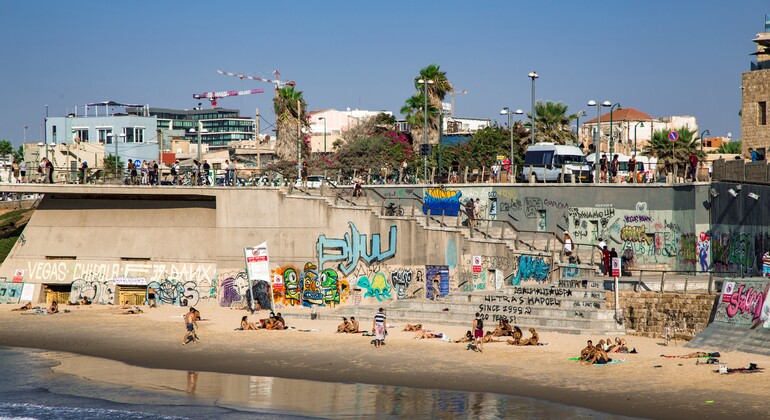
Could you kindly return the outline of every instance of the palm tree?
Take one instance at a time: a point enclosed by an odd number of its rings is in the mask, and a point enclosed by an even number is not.
[[[708,153],[721,154],[741,154],[742,150],[741,141],[731,141],[729,142],[723,142],[718,149],[717,149]]]
[[[274,107],[276,118],[276,145],[275,152],[279,159],[290,161],[297,161],[298,155],[298,144],[301,148],[301,152],[303,156],[307,156],[309,147],[302,133],[302,128],[306,128],[309,126],[306,113],[306,104],[301,91],[295,90],[294,86],[279,88],[274,99]]]
[[[440,118],[439,117],[442,107],[442,102],[446,95],[451,89],[451,84],[446,77],[446,72],[440,70],[440,66],[436,64],[431,64],[420,70],[419,74],[414,80],[414,86],[418,93],[407,100],[405,105],[402,109],[402,113],[406,115],[412,131],[412,138],[420,138],[417,131],[422,129],[424,124],[424,116],[421,111],[425,106],[425,100],[424,93],[427,85],[428,103],[428,122],[427,131],[429,144],[438,144],[438,130]],[[418,80],[429,81],[433,83],[422,84]]]
[[[683,174],[689,158],[690,154],[694,154],[701,162],[705,157],[705,153],[699,150],[700,145],[698,136],[696,131],[688,127],[684,127],[677,130],[679,137],[674,143],[669,140],[669,134],[672,130],[667,129],[655,131],[651,142],[644,146],[643,150],[643,154],[647,156],[655,156],[658,160],[658,168],[666,173],[672,172],[675,164],[677,173]]]
[[[578,117],[576,114],[567,115],[568,106],[560,102],[556,103],[549,101],[544,102],[538,101],[535,106],[536,114],[535,122],[536,134],[536,141],[546,141],[558,144],[565,144],[568,142],[574,142],[576,139],[575,133],[571,130],[570,122]],[[528,114],[530,121],[524,124],[531,130],[531,114]]]

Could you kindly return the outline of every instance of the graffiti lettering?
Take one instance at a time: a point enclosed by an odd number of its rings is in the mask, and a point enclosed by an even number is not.
[[[539,282],[543,282],[547,280],[550,265],[541,257],[529,255],[521,255],[518,259],[518,269],[512,279],[512,285],[519,285],[522,281],[531,280]]]
[[[446,190],[442,187],[427,189],[424,196],[424,202],[422,208],[424,214],[438,215],[457,216],[460,210],[461,205],[459,200],[462,195],[462,192],[458,190]]]
[[[346,233],[342,239],[334,239],[328,238],[324,235],[319,236],[316,246],[319,267],[323,268],[326,263],[340,261],[337,267],[345,276],[354,271],[359,261],[362,260],[368,264],[375,262],[382,262],[395,256],[397,243],[397,225],[392,225],[389,230],[389,247],[387,251],[381,251],[381,245],[380,234],[372,234],[371,241],[367,245],[367,234],[360,234],[353,223],[349,221],[350,233]]]
[[[652,220],[653,219],[649,216],[643,215],[625,215],[624,219],[626,223],[634,223],[651,222]]]
[[[621,230],[620,236],[622,241],[631,242],[642,242],[648,244],[648,245],[652,243],[652,238],[646,234],[646,226],[640,225],[642,226],[624,226]]]

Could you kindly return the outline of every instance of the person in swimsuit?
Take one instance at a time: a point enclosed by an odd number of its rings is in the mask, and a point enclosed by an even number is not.
[[[185,345],[190,341],[195,342],[199,341],[195,332],[195,328],[197,327],[197,321],[198,317],[195,309],[191,307],[187,313],[184,317],[184,319],[186,326],[186,332],[182,344]]]
[[[483,321],[481,318],[479,313],[477,312],[473,321],[472,328],[474,336],[474,340],[476,345],[476,349],[479,353],[483,351],[482,340],[484,335],[483,326]]]

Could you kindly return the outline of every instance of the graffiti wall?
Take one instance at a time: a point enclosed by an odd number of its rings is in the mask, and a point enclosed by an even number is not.
[[[422,209],[424,214],[452,216],[457,216],[460,211],[461,204],[460,199],[462,192],[458,190],[452,190],[446,189],[442,186],[438,186],[440,187],[428,189],[425,192]]]
[[[79,279],[90,281],[105,282],[119,276],[132,277],[143,277],[150,281],[161,281],[168,278],[178,281],[210,282],[216,278],[216,264],[180,263],[144,262],[91,262],[69,261],[28,261],[25,267],[17,267],[25,271],[25,281],[45,283],[67,283]]]
[[[701,257],[701,252],[706,253],[711,249],[711,261],[714,271],[730,273],[737,275],[759,275],[762,271],[762,255],[770,249],[770,234],[765,227],[754,228],[747,226],[742,226],[738,228],[732,228],[720,226],[716,226],[711,233],[702,232],[698,242],[699,261]]]
[[[766,298],[770,289],[770,280],[755,280],[737,279],[733,281],[725,281],[714,317],[714,322],[724,323],[741,326],[747,329],[754,329],[761,325],[764,328],[770,328],[770,302]]]
[[[20,300],[24,282],[22,283],[0,282],[0,303],[18,303]]]

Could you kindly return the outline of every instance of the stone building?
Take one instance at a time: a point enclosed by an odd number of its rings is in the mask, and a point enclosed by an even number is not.
[[[757,151],[760,156],[764,157],[770,144],[770,125],[768,125],[768,103],[770,103],[770,22],[766,15],[765,32],[759,34],[752,40],[757,46],[757,50],[752,55],[756,55],[756,61],[751,63],[750,71],[742,73],[742,80],[741,135],[743,154],[748,155],[748,148],[752,148]]]

